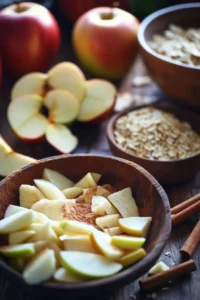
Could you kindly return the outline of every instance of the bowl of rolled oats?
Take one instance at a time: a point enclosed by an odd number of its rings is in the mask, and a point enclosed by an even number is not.
[[[120,157],[136,163],[140,165],[150,172],[157,180],[163,183],[175,183],[184,181],[193,177],[196,172],[200,169],[200,117],[193,113],[173,106],[157,104],[149,106],[145,105],[119,113],[112,117],[108,123],[107,132],[108,141],[113,154]]]
[[[200,24],[199,20],[200,10],[200,3],[193,3],[191,4],[184,4],[172,6],[158,11],[148,16],[141,24],[138,33],[138,37],[140,48],[140,52],[146,66],[152,78],[160,87],[165,93],[178,101],[191,106],[200,107]]]

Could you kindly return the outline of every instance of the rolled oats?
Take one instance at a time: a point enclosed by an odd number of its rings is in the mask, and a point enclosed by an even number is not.
[[[118,145],[122,147],[126,151],[131,154],[152,160],[166,161],[186,158],[194,155],[200,152],[200,136],[191,127],[189,123],[180,121],[173,114],[151,107],[130,111],[128,114],[121,117],[116,121],[114,133],[115,139]]]

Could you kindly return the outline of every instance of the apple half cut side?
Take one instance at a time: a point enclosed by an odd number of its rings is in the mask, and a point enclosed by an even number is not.
[[[116,89],[114,85],[107,81],[99,79],[94,79],[86,82],[86,94],[81,105],[80,110],[78,117],[78,121],[83,122],[97,123],[100,122],[108,117],[112,112],[113,111],[116,98]]]
[[[47,79],[47,75],[43,73],[38,72],[35,72],[28,74],[21,77],[14,85],[11,91],[11,101],[12,101],[22,96],[34,94],[38,95],[42,95],[43,93],[44,88],[46,84]]]
[[[16,99],[9,104],[7,113],[8,121],[10,125],[14,131],[21,139],[29,141],[35,141],[39,140],[44,137],[48,121],[40,112],[43,104],[43,98],[39,96],[35,95],[28,95]]]
[[[75,96],[79,103],[81,103],[85,93],[85,77],[79,67],[74,64],[70,62],[62,62],[53,67],[48,73],[48,84],[50,88],[57,89],[66,90],[70,92]]]
[[[79,112],[79,104],[76,98],[70,92],[62,90],[54,90],[49,92],[46,96],[44,101],[44,105],[48,108],[49,112],[49,121],[53,123],[60,123],[69,124],[75,120]]]
[[[47,126],[46,133],[46,138],[49,143],[50,144],[57,150],[62,153],[68,153],[72,152],[76,148],[78,144],[78,140],[76,136],[74,136],[71,132],[66,126],[58,124],[50,124]]]

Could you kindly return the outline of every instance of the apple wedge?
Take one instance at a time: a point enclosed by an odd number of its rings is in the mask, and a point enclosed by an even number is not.
[[[69,199],[74,199],[79,196],[79,195],[83,193],[83,188],[77,187],[69,187],[71,188],[67,188],[62,191],[66,198]]]
[[[114,260],[118,259],[123,256],[124,252],[120,249],[116,247],[111,244],[111,237],[105,233],[98,230],[95,231],[91,233],[91,240],[94,247],[96,251],[104,255],[108,258],[112,260]]]
[[[92,173],[90,173],[96,183],[98,183],[98,182],[100,179],[102,175],[98,173],[90,172]]]
[[[109,116],[112,112],[113,111],[116,97],[116,89],[113,84],[107,81],[99,79],[94,79],[86,82],[86,94],[83,100],[81,105],[80,110],[78,117],[78,121],[83,122],[97,123],[100,122]]]
[[[111,204],[107,199],[101,196],[93,196],[92,198],[92,202],[91,209],[93,213],[97,216],[101,216],[114,214],[118,214],[118,212]]]
[[[79,180],[79,181],[73,186],[82,188],[84,189],[91,188],[96,186],[96,183],[94,179],[91,174],[92,173],[87,173],[84,177]]]
[[[43,90],[45,86],[47,79],[47,75],[39,72],[34,72],[29,74],[28,74],[21,77],[14,85],[11,91],[11,100],[14,100],[22,96],[34,94],[37,95],[41,95],[43,94]]]
[[[105,230],[103,231],[111,236],[120,235],[123,233],[122,229],[118,226],[114,227],[108,228],[103,229]]]
[[[64,249],[65,250],[72,251],[76,251],[92,253],[96,253],[92,244],[89,236],[87,235],[79,235],[71,236],[63,235],[61,239],[63,243]]]
[[[54,275],[54,279],[59,282],[76,282],[84,280],[82,279],[73,273],[68,270],[69,269],[64,268],[59,268],[55,273]]]
[[[29,238],[35,234],[35,231],[31,230],[25,230],[23,231],[19,231],[10,233],[8,236],[8,241],[9,245],[13,245],[20,244],[24,242]]]
[[[152,218],[150,217],[128,217],[130,218],[125,218],[119,219],[119,225],[125,233],[135,236],[142,237],[146,237],[150,226],[152,221]]]
[[[46,241],[56,243],[60,248],[61,243],[57,236],[55,232],[52,228],[50,223],[46,223],[48,224],[35,224],[35,226],[30,228],[34,228],[32,229],[36,231],[36,233],[31,237],[30,237],[28,241],[34,243],[40,241]],[[39,225],[41,226],[36,226]]]
[[[34,244],[32,243],[28,243],[24,244],[13,245],[5,246],[1,246],[0,249],[0,254],[1,254],[8,257],[19,257],[23,258],[33,256],[35,252]]]
[[[0,234],[8,234],[12,232],[18,231],[27,227],[34,219],[34,212],[30,210],[25,210],[23,211],[22,211],[0,220]]]
[[[142,247],[146,240],[145,238],[139,237],[135,237],[124,235],[121,235],[117,236],[112,236],[111,240],[111,244],[120,248],[125,249],[132,250],[136,250]]]
[[[89,225],[85,223],[74,220],[65,220],[60,223],[60,225],[61,227],[66,234],[69,233],[81,234],[85,234],[90,235],[93,231],[97,230],[91,225]]]
[[[52,220],[58,221],[62,221],[64,218],[64,214],[63,210],[67,201],[68,200],[53,200],[43,199],[37,202],[32,206],[32,210],[39,212],[43,214],[47,217]]]
[[[65,196],[63,194],[57,187],[50,182],[46,180],[42,179],[35,179],[34,182],[39,189],[45,196],[47,199],[52,200],[66,200]]]
[[[62,153],[69,153],[73,151],[74,151],[78,144],[78,140],[76,136],[74,136],[70,130],[66,126],[58,124],[50,124],[47,126],[46,133],[46,138],[49,143],[57,150]]]
[[[19,191],[19,195],[20,205],[21,207],[30,208],[31,208],[33,204],[42,199],[45,198],[43,194],[41,193],[39,189],[34,186],[23,184],[20,187]]]
[[[142,248],[140,248],[136,250],[127,254],[122,257],[121,258],[119,261],[124,267],[129,266],[127,265],[133,264],[140,260],[141,259],[145,256],[146,256],[146,251]]]
[[[69,188],[70,188],[75,184],[72,181],[65,176],[61,174],[61,173],[51,169],[47,168],[45,168],[43,174],[43,179],[49,181],[59,189],[62,191],[63,190]]]
[[[41,139],[45,134],[48,123],[48,121],[46,117],[42,115],[40,111],[42,107],[43,103],[43,99],[39,96],[35,95],[27,95],[16,99],[9,104],[7,113],[8,121],[10,125],[14,131],[21,139],[29,141],[36,141]]]
[[[19,212],[23,211],[27,211],[27,210],[26,208],[15,205],[10,204],[7,208],[5,212],[4,218],[6,218]]]
[[[153,275],[161,273],[170,269],[169,268],[164,262],[158,262],[157,264],[152,267],[149,271],[149,275]]]
[[[76,118],[78,114],[79,110],[79,104],[77,100],[70,92],[63,90],[54,90],[49,92],[46,96],[44,101],[44,105],[48,108],[49,114],[49,121],[53,123],[61,123],[68,124],[74,121]]]
[[[97,226],[103,230],[106,228],[109,228],[119,226],[119,223],[118,223],[120,216],[119,214],[115,214],[111,215],[107,215],[100,217],[96,218],[96,222]]]
[[[139,216],[139,214],[137,206],[135,201],[132,195],[132,192],[130,187],[129,187],[108,196],[109,201],[112,203],[124,218],[132,216]]]
[[[85,189],[84,188],[84,193],[83,193],[85,198],[85,202],[88,203],[92,203],[92,200],[93,196],[101,196],[107,198],[110,194],[110,192],[105,189],[101,186],[94,186],[96,187]]]
[[[118,272],[122,269],[122,265],[111,261],[105,257],[97,254],[80,252],[76,251],[61,251],[61,263],[66,269],[83,278],[90,279],[100,278],[109,276],[113,275]]]
[[[46,249],[41,252],[32,259],[25,268],[23,272],[22,276],[26,283],[31,284],[29,285],[38,284],[52,277],[56,270],[56,261],[54,253],[54,251],[49,249]]]
[[[51,88],[55,89],[66,90],[70,92],[75,96],[79,103],[81,103],[85,93],[85,77],[79,67],[74,64],[70,62],[62,62],[53,67],[48,73],[48,84]]]

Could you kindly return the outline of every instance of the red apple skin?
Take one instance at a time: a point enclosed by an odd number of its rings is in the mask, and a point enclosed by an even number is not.
[[[74,27],[72,36],[74,49],[79,60],[83,67],[92,74],[96,76],[112,80],[119,79],[125,75],[127,71],[131,66],[137,54],[138,50],[137,32],[139,25],[139,21],[134,16],[127,12],[117,8],[99,7],[100,8],[95,8],[85,13],[79,18]],[[107,16],[114,15],[113,20],[103,20],[99,17],[103,15]]]
[[[60,6],[60,10],[65,16],[68,21],[72,23],[75,23],[80,16],[89,10],[90,10],[96,7],[104,6],[108,6],[113,7],[116,1],[112,0],[85,0],[87,1],[79,0],[72,0],[74,1],[66,0],[60,0],[59,4]],[[118,7],[125,10],[130,11],[131,9],[130,4],[129,6],[128,0],[119,0],[121,1],[117,1]]]
[[[25,7],[27,8],[27,12],[15,12],[17,5],[15,4],[7,7],[0,11],[0,52],[2,56],[3,65],[4,65],[7,72],[14,77],[18,77],[30,72],[39,71],[43,72],[47,70],[57,54],[60,44],[60,30],[57,21],[49,11],[44,6],[29,2],[18,4],[21,9]]]

